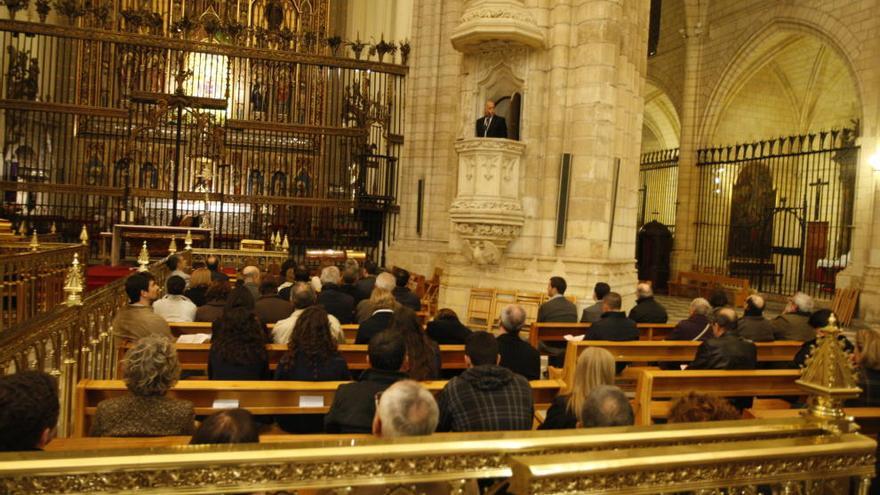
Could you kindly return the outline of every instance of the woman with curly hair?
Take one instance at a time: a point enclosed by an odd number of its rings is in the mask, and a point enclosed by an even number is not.
[[[582,411],[589,395],[595,389],[604,385],[614,385],[616,366],[614,356],[605,349],[597,347],[586,347],[578,357],[570,394],[556,397],[547,412],[545,420],[538,428],[543,430],[576,428],[579,422],[583,425]]]
[[[255,322],[259,326],[263,341],[263,344],[270,343],[268,332],[265,326],[256,315],[255,310],[255,301],[249,290],[243,286],[231,290],[224,306],[222,315],[212,323],[212,340],[217,340],[224,331],[236,332],[241,324],[248,320],[250,326]]]
[[[129,394],[105,400],[99,403],[90,432],[90,436],[110,436],[114,437],[192,435],[194,428],[194,411],[192,402],[165,397],[166,392],[177,383],[180,373],[180,365],[172,342],[162,337],[151,336],[140,339],[126,355],[123,364],[124,379]]]
[[[261,324],[253,312],[243,307],[229,309],[214,325],[218,330],[213,333],[208,362],[208,378],[214,380],[262,380],[271,378],[268,362],[265,333]]]
[[[439,347],[422,329],[421,323],[415,311],[402,305],[394,314],[391,321],[390,330],[399,332],[404,336],[409,364],[408,374],[411,379],[419,381],[439,379],[441,365]]]
[[[691,391],[674,402],[669,411],[668,418],[668,423],[699,422],[741,419],[743,417],[730,402],[723,398],[708,394],[704,394]]]
[[[290,338],[288,351],[280,360],[275,373],[275,380],[316,381],[347,381],[352,379],[346,362],[338,351],[336,342],[331,336],[327,312],[320,306],[313,306],[304,310],[297,320]],[[283,430],[293,433],[323,433],[323,414],[313,414],[311,415],[299,415],[277,416],[276,420]]]
[[[198,306],[194,321],[199,322],[213,322],[222,316],[227,300],[231,290],[228,283],[223,281],[215,281],[210,284],[205,294],[206,303],[202,306]]]

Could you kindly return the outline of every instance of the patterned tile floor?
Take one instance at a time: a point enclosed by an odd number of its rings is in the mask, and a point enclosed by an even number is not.
[[[670,323],[675,323],[688,317],[691,298],[658,295],[654,298],[666,308],[668,314]],[[768,301],[765,309],[764,316],[769,319],[774,318],[780,314],[784,307],[783,303]],[[742,309],[737,308],[738,315],[742,315]]]

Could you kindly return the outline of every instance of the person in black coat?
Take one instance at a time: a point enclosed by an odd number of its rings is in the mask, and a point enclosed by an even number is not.
[[[501,327],[506,332],[497,337],[500,357],[499,365],[523,376],[529,380],[540,380],[540,353],[528,343],[520,339],[520,330],[525,325],[526,314],[522,307],[516,304],[507,306],[501,310]]]
[[[379,272],[379,268],[377,264],[371,260],[366,260],[361,267],[361,278],[355,282],[355,306],[363,300],[368,299],[371,295],[376,282],[376,278]]]
[[[390,327],[396,302],[391,294],[387,292],[383,292],[370,299],[373,310],[372,315],[360,324],[358,330],[354,344],[367,344],[371,341],[373,337]]]
[[[464,345],[467,338],[472,332],[469,328],[462,324],[454,311],[448,308],[444,308],[439,310],[433,321],[428,323],[426,331],[429,337],[433,339],[438,345]]]
[[[706,370],[742,370],[755,369],[757,365],[757,353],[755,344],[736,336],[737,320],[735,311],[729,307],[716,310],[712,324],[713,337],[705,341],[698,347],[695,358],[687,369]]]
[[[482,138],[507,138],[508,136],[506,123],[504,118],[495,114],[495,104],[492,100],[488,100],[485,105],[484,116],[476,120],[475,131],[475,137]]]
[[[421,299],[407,287],[410,277],[410,273],[404,269],[397,269],[395,275],[396,286],[393,290],[392,293],[398,303],[417,312],[421,310]]]
[[[358,382],[340,385],[335,394],[333,402],[328,413],[324,418],[325,432],[330,433],[371,433],[375,413],[376,395],[385,390],[395,382],[408,378],[407,374],[401,371],[406,359],[406,346],[402,333],[391,331],[382,331],[369,341],[368,356],[370,367],[361,376]]]
[[[609,292],[603,299],[603,313],[600,320],[592,324],[588,330],[585,339],[591,340],[628,341],[639,340],[639,332],[635,322],[625,316],[627,315],[621,310],[622,300],[621,296],[615,292]]]
[[[341,287],[338,285],[340,281],[340,270],[335,266],[328,266],[322,270],[320,279],[322,284],[321,290],[317,300],[318,304],[324,307],[327,312],[337,318],[341,324],[349,324],[353,322],[354,316],[354,298],[342,291]]]
[[[629,318],[637,323],[666,323],[668,319],[667,310],[654,299],[654,295],[651,286],[646,283],[641,283],[637,285],[637,295],[636,306],[630,310]]]

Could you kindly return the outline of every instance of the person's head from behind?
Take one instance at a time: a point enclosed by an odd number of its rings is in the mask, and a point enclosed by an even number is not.
[[[650,283],[638,283],[636,289],[637,299],[642,299],[649,298],[654,296],[653,290]]]
[[[253,415],[245,409],[237,408],[222,411],[209,416],[203,421],[190,440],[190,445],[209,444],[259,443],[259,430]]]
[[[367,276],[374,276],[378,275],[379,271],[378,264],[373,261],[368,259],[369,260],[365,260],[362,266],[363,273]]]
[[[593,295],[595,301],[602,301],[605,296],[611,291],[609,284],[602,282],[595,283]]]
[[[374,285],[374,289],[377,288],[388,291],[389,292],[393,291],[396,286],[396,278],[391,274],[387,272],[384,272],[377,275],[376,281]]]
[[[564,295],[567,288],[567,284],[564,278],[556,276],[550,278],[548,286],[548,295],[551,297],[558,295]]]
[[[240,286],[230,291],[225,303],[224,311],[229,311],[236,308],[244,308],[250,310],[254,310],[255,306],[255,301],[251,292],[245,286]]]
[[[880,334],[876,331],[872,329],[864,329],[857,334],[856,357],[857,363],[864,369],[868,369],[880,371]]]
[[[278,285],[277,279],[272,278],[268,278],[260,283],[260,294],[263,296],[273,296],[277,295]]]
[[[198,268],[193,271],[191,275],[190,283],[190,287],[194,288],[197,287],[206,287],[210,285],[212,280],[211,271],[206,268]]]
[[[359,273],[359,268],[354,266],[348,266],[343,272],[342,276],[342,280],[343,284],[349,285],[353,284],[358,281]]]
[[[123,373],[126,386],[131,393],[136,396],[162,396],[178,381],[181,370],[176,351],[172,342],[163,337],[155,336],[148,336],[137,341],[134,346],[127,352],[123,361]]]
[[[409,335],[416,335],[420,336],[424,335],[421,322],[418,316],[411,308],[403,307],[399,307],[394,311],[389,328],[392,330],[400,332],[405,338]]]
[[[298,264],[294,270],[294,277],[295,281],[309,283],[311,277],[309,269],[303,264]]]
[[[57,383],[54,378],[45,373],[36,371],[21,371],[11,375],[0,376],[0,451],[16,451],[42,449],[53,438],[60,411]]]
[[[329,284],[339,284],[341,277],[340,271],[338,267],[334,266],[328,266],[323,268],[321,272],[320,279],[323,287]]]
[[[620,312],[622,305],[622,299],[619,293],[614,292],[610,292],[606,294],[602,301],[602,307],[603,313],[612,312]]]
[[[469,368],[484,365],[497,365],[500,359],[499,352],[499,347],[496,338],[488,332],[482,331],[477,331],[468,336],[465,343],[465,360]]]
[[[518,335],[525,323],[526,319],[526,314],[524,309],[520,306],[516,304],[512,304],[503,308],[500,315],[500,325],[508,334]]]
[[[374,289],[369,300],[370,308],[374,311],[382,309],[388,309],[393,310],[397,309],[399,305],[391,292],[380,288],[374,288]]]
[[[231,291],[231,289],[228,283],[224,281],[214,281],[209,286],[205,294],[206,300],[210,302],[226,302]]]
[[[590,393],[601,385],[614,385],[616,369],[615,357],[607,350],[599,347],[588,347],[578,356],[571,394],[568,404],[568,410],[582,421],[580,415]]]
[[[304,309],[313,306],[317,303],[317,296],[311,284],[304,282],[296,282],[293,287],[290,294],[291,301],[293,304],[295,310]]]
[[[169,277],[166,281],[166,288],[167,294],[172,295],[182,295],[186,287],[186,281],[181,277],[176,275]]]
[[[395,383],[381,393],[376,406],[376,412],[373,423],[373,434],[378,437],[391,438],[431,435],[435,431],[439,421],[439,408],[432,394],[418,382],[411,380],[403,380]]]
[[[690,303],[689,310],[689,316],[701,316],[708,317],[711,315],[712,309],[711,304],[706,299],[702,298],[696,298]]]
[[[399,288],[407,287],[410,279],[410,273],[406,270],[401,268],[397,268],[394,275],[396,282],[396,287],[401,287]]]
[[[712,395],[699,393],[691,391],[674,402],[670,409],[668,423],[698,422],[740,419],[741,415],[730,402],[722,398]]]
[[[398,371],[403,368],[406,357],[406,346],[404,337],[398,332],[390,330],[384,330],[371,338],[368,345],[368,356],[371,368],[384,371]]]
[[[207,269],[213,272],[217,272],[220,268],[220,261],[219,256],[211,254],[206,259],[206,265]]]
[[[245,284],[252,284],[259,285],[261,278],[261,273],[258,267],[250,265],[242,269],[242,274],[243,280]]]
[[[820,332],[831,324],[831,317],[833,316],[835,321],[834,326],[838,325],[836,316],[832,310],[823,308],[815,311],[810,316],[807,323],[813,328]]]
[[[744,308],[747,315],[758,316],[762,315],[765,307],[765,303],[764,298],[757,294],[754,294],[747,297]]]
[[[796,292],[789,300],[784,312],[789,313],[794,313],[809,314],[813,311],[814,305],[813,298],[802,292]]]
[[[629,401],[624,394],[617,386],[603,385],[592,390],[584,404],[581,414],[580,426],[584,428],[597,427],[630,426],[634,424],[634,414]]]
[[[148,272],[140,272],[132,275],[127,278],[125,284],[125,290],[131,304],[150,304],[158,298],[159,291],[159,287],[156,283],[154,276]]]
[[[337,345],[332,336],[327,313],[323,307],[316,305],[305,309],[297,319],[288,345],[290,357],[295,358],[297,353],[302,352],[313,364],[318,365],[337,351]]]
[[[449,308],[441,308],[435,316],[434,320],[445,321],[460,321],[455,311]]]
[[[175,255],[171,255],[166,258],[165,264],[168,268],[172,272],[182,268],[183,260],[180,256]]]
[[[713,308],[718,308],[723,307],[728,305],[729,303],[726,291],[719,288],[717,288],[712,291],[709,298],[709,302]]]
[[[712,322],[713,335],[716,337],[720,337],[729,332],[735,332],[737,327],[737,317],[736,312],[731,308],[725,307],[715,309]]]

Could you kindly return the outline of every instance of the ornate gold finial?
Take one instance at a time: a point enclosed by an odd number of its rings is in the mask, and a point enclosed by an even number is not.
[[[184,240],[185,244],[185,250],[191,250],[193,241],[191,233],[190,229],[189,231],[188,229]]]
[[[50,234],[56,234],[57,232],[56,224],[54,221],[51,223],[50,230]]]
[[[78,258],[78,253],[74,253],[74,256],[72,264],[67,273],[63,290],[67,296],[66,303],[69,306],[75,306],[82,305],[82,300],[81,295],[83,291],[83,278],[80,264]]]
[[[845,399],[858,397],[861,392],[849,353],[845,351],[843,343],[838,338],[840,331],[835,317],[832,313],[826,327],[819,329],[816,343],[807,359],[800,379],[795,382],[810,394],[809,403],[809,414],[820,418],[838,420],[844,419],[843,403]]]
[[[88,245],[89,238],[87,229],[86,225],[83,225],[79,238],[83,246],[84,245]]]
[[[27,235],[27,226],[26,221],[22,220],[19,227],[19,232],[18,230],[19,235],[23,237]]]
[[[144,241],[140,252],[137,261],[139,265],[138,272],[144,272],[148,271],[148,266],[150,262],[149,253],[147,246],[147,242]]]
[[[176,245],[176,238],[174,234],[172,234],[168,249],[170,255],[171,254],[176,253],[177,250]]]
[[[37,231],[38,230],[34,228],[32,237],[29,246],[32,249],[30,250],[35,252],[38,251],[40,245],[39,242]]]
[[[281,243],[281,236],[279,231],[276,231],[273,238],[273,245],[277,251],[280,247]]]
[[[290,246],[289,243],[287,234],[285,234],[283,240],[282,244],[281,246],[284,251],[288,251]]]

